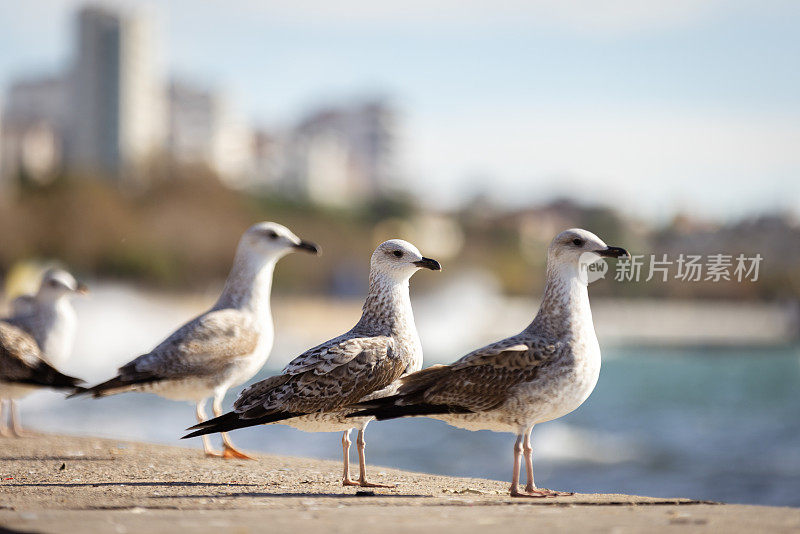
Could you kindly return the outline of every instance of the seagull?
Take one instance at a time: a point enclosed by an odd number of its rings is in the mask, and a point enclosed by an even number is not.
[[[515,433],[516,439],[513,450],[513,470],[510,494],[514,497],[540,497],[572,494],[541,489],[535,487],[530,436],[534,425],[559,418],[578,408],[591,394],[599,377],[601,355],[592,320],[587,288],[587,266],[603,257],[617,258],[629,255],[625,249],[608,246],[593,233],[580,229],[569,229],[557,235],[548,247],[545,290],[539,311],[531,323],[521,333],[473,351],[450,365],[437,365],[401,378],[395,394],[359,403],[363,409],[348,415],[357,418],[372,416],[379,420],[408,416],[427,416],[464,429]],[[523,491],[519,491],[519,471],[524,454],[528,482]]]
[[[35,295],[20,296],[12,302],[12,316],[4,322],[20,329],[28,336],[32,337],[39,350],[35,357],[44,360],[51,369],[62,369],[71,354],[77,327],[77,318],[71,302],[72,296],[86,294],[88,290],[87,286],[76,281],[70,273],[62,269],[51,268],[45,272]],[[4,412],[7,405],[12,421],[12,432],[18,436],[22,434],[22,429],[19,421],[16,400],[33,391],[35,387],[13,387],[8,398],[0,392],[0,420],[5,421]],[[49,384],[38,384],[43,387]]]
[[[67,271],[54,268],[46,271],[36,294],[17,297],[12,303],[12,323],[22,328],[34,337],[48,363],[57,368],[63,368],[71,353],[77,327],[77,318],[70,299],[76,295],[86,295],[89,287],[79,282]]]
[[[234,404],[234,411],[188,429],[198,429],[183,438],[268,423],[281,423],[309,432],[327,432],[342,431],[343,475],[343,486],[391,487],[367,481],[364,432],[371,417],[351,419],[345,407],[358,401],[393,392],[392,385],[401,377],[422,367],[422,346],[415,326],[409,294],[409,279],[420,267],[438,271],[442,268],[437,261],[424,257],[414,245],[398,238],[380,244],[371,256],[368,294],[360,320],[350,331],[308,350],[290,362],[280,374],[261,381],[245,389]],[[349,464],[350,432],[359,427],[357,442],[360,473],[358,482],[350,479]]]
[[[152,392],[168,399],[195,402],[198,423],[207,420],[204,408],[206,399],[213,396],[212,407],[215,415],[222,415],[222,401],[228,389],[252,378],[264,366],[272,347],[274,334],[270,306],[270,295],[274,269],[277,261],[289,253],[297,250],[318,254],[320,249],[315,244],[302,240],[284,226],[271,222],[261,222],[250,227],[239,241],[232,268],[219,298],[212,308],[182,326],[150,352],[135,359],[120,368],[116,377],[77,394],[91,393],[95,398],[128,391]],[[203,437],[204,455],[212,457],[251,459],[233,445],[226,433],[222,433],[223,453],[212,450],[208,436]]]

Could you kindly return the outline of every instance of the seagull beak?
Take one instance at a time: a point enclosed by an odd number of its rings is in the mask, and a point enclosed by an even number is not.
[[[417,266],[422,268],[426,268],[435,271],[441,271],[441,266],[439,262],[433,259],[422,257],[422,259],[412,263]]]
[[[320,254],[320,248],[315,244],[311,242],[301,240],[300,242],[293,245],[294,248],[302,250],[316,255]]]
[[[595,251],[595,253],[603,257],[619,258],[622,257],[630,257],[630,254],[624,248],[618,247],[610,246],[605,249]]]
[[[90,292],[88,287],[86,284],[82,283],[78,283],[77,288],[76,286],[75,292],[81,295],[86,295]]]

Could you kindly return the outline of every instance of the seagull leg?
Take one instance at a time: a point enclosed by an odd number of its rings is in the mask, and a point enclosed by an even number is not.
[[[0,436],[5,437],[9,437],[12,435],[10,429],[8,425],[8,415],[6,409],[8,405],[9,401],[5,399],[0,399]]]
[[[201,436],[203,443],[204,452],[206,457],[221,457],[222,454],[214,450],[211,445],[209,434]],[[202,423],[207,419],[204,407],[205,399],[196,404],[196,416],[198,423]]]
[[[512,481],[510,489],[510,496],[515,497],[542,498],[547,496],[544,494],[521,492],[519,490],[519,477],[523,452],[524,433],[518,434],[515,442],[513,451],[514,459],[514,464],[512,477]]]
[[[226,459],[240,459],[253,460],[255,459],[238,450],[233,444],[229,437],[227,432],[220,432],[223,443],[223,448],[222,457]],[[215,417],[219,417],[223,413],[222,406],[222,399],[224,395],[224,391],[221,395],[215,395],[212,403],[212,407]]]
[[[349,461],[349,451],[351,443],[350,437],[351,429],[348,429],[343,432],[342,439],[343,461],[343,469],[342,486],[356,486],[360,484],[350,478]]]
[[[373,487],[388,488],[397,487],[394,485],[390,485],[367,482],[366,477],[365,442],[364,435],[365,429],[361,428],[358,433],[357,440],[357,446],[359,457],[359,470],[360,468],[359,485],[362,487]]]
[[[535,486],[533,473],[532,448],[530,438],[533,427],[531,427],[526,432],[523,446],[523,450],[525,457],[527,473],[527,484],[525,488],[526,493],[552,497],[561,496],[567,496],[574,495],[574,492],[565,492],[546,489],[539,489]]]
[[[16,400],[12,399],[9,399],[8,402],[10,406],[11,426],[11,430],[14,436],[18,438],[25,437],[29,434],[23,430],[20,419],[18,406]]]
[[[533,428],[532,426],[526,430],[523,445],[523,452],[526,466],[527,482],[524,492],[528,494],[534,494],[538,496],[554,496],[547,490],[541,490],[536,488],[534,480],[533,464],[532,459],[532,448],[530,440],[530,436]]]

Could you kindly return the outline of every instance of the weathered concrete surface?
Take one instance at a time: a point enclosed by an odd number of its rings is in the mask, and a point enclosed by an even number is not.
[[[20,439],[0,438],[0,525],[8,529],[30,532],[146,532],[150,533],[201,532],[281,532],[311,529],[320,532],[482,532],[517,529],[581,532],[694,531],[725,532],[800,532],[800,509],[716,504],[682,499],[661,499],[623,495],[582,494],[569,497],[524,500],[508,498],[506,482],[427,475],[373,467],[373,482],[397,483],[397,488],[361,492],[358,488],[344,488],[339,484],[340,466],[339,462],[261,455],[257,461],[206,459],[197,450],[103,439],[46,435]]]

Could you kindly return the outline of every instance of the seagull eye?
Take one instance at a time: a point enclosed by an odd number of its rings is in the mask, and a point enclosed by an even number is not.
[[[398,250],[397,250],[393,252],[393,253],[395,257],[400,258],[403,256],[403,252]]]
[[[579,238],[576,238],[572,240],[572,243],[576,246],[581,246],[585,243],[584,242],[583,240]]]
[[[278,236],[278,235],[275,231],[271,230],[267,232],[267,236],[271,239],[275,240]]]

